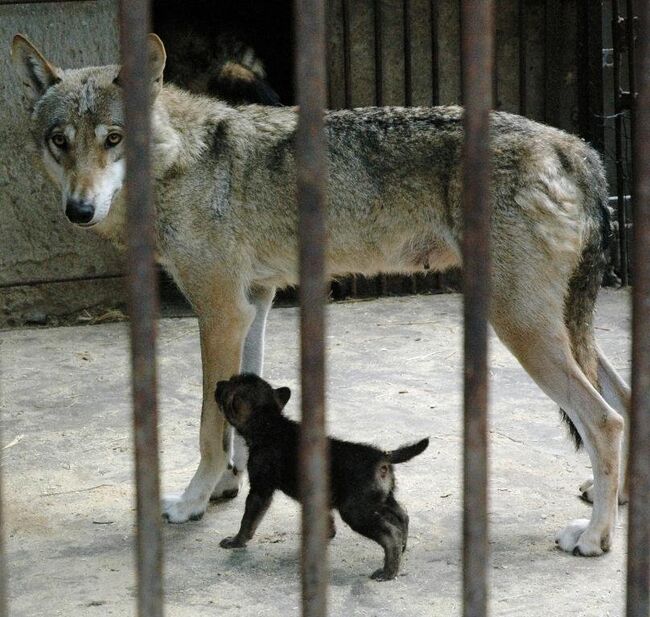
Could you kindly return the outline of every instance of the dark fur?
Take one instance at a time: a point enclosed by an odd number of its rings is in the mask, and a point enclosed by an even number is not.
[[[252,536],[270,504],[275,490],[280,490],[294,499],[299,500],[297,465],[300,426],[281,413],[290,396],[289,388],[274,389],[262,379],[252,374],[243,374],[218,383],[215,394],[217,402],[228,420],[245,439],[249,448],[248,468],[250,488],[239,532],[236,536],[223,539],[220,545],[225,548],[243,547]],[[428,445],[428,439],[386,453],[370,445],[347,442],[329,438],[328,442],[330,456],[331,508],[338,509],[342,519],[354,530],[380,544],[385,550],[384,567],[373,574],[373,578],[384,580],[392,579],[397,575],[402,552],[406,549],[408,531],[408,515],[394,498],[395,482],[392,464],[404,462],[421,453]],[[334,522],[330,513],[330,538],[335,534]]]
[[[590,354],[585,358],[582,350],[595,348],[593,336],[593,323],[595,304],[607,265],[611,233],[607,186],[597,172],[593,178],[601,178],[601,182],[593,185],[582,185],[582,189],[588,197],[587,203],[591,210],[591,215],[594,221],[599,221],[599,227],[592,230],[584,247],[580,261],[569,282],[564,311],[564,319],[571,337],[572,351],[579,365],[595,387],[599,390],[596,365],[588,366],[596,355]],[[567,425],[577,450],[584,444],[582,437],[564,410],[560,410],[562,419]],[[597,170],[600,163],[595,154],[590,154],[583,163],[593,170]]]
[[[166,67],[166,79],[194,93],[214,96],[232,105],[257,104],[276,106],[281,105],[280,98],[267,81],[263,63],[252,48],[231,33],[223,33],[215,37],[193,28],[175,27],[169,32],[163,34],[168,44],[168,55]]]

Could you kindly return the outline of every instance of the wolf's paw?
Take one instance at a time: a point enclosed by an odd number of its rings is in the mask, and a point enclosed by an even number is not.
[[[237,535],[232,537],[227,537],[221,540],[220,545],[223,548],[229,549],[236,548],[240,548],[245,547],[246,543],[239,539]]]
[[[594,485],[593,478],[590,478],[584,482],[580,485],[579,489],[580,493],[580,498],[585,502],[593,504],[594,498]],[[619,489],[618,500],[619,505],[624,505],[628,503],[628,497],[626,493],[621,489]]]
[[[210,499],[212,500],[231,499],[237,496],[243,480],[243,473],[230,465],[223,473],[212,493]]]
[[[577,556],[598,556],[609,550],[610,546],[610,539],[609,534],[603,535],[595,532],[589,528],[589,519],[578,519],[573,521],[565,528],[557,534],[555,541],[559,548],[565,552],[569,552]]]
[[[170,523],[178,524],[186,522],[200,520],[203,516],[205,512],[205,504],[185,499],[181,496],[169,496],[162,499],[162,517]]]

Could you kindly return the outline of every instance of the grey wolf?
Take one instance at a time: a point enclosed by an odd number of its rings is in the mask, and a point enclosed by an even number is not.
[[[242,443],[234,444],[232,470],[223,443],[226,423],[214,399],[214,384],[242,371],[261,374],[266,319],[276,288],[298,283],[294,142],[298,112],[294,107],[233,106],[162,84],[166,56],[161,40],[150,36],[153,161],[158,256],[195,309],[199,321],[203,374],[203,397],[200,433],[201,464],[182,495],[164,500],[163,509],[168,521],[180,523],[203,515],[211,496],[238,489],[246,453]],[[495,331],[541,388],[564,411],[585,445],[595,477],[580,488],[593,505],[591,518],[572,521],[555,539],[562,550],[582,555],[601,555],[613,541],[619,495],[624,500],[621,445],[630,391],[595,343],[593,312],[605,262],[609,227],[606,182],[599,157],[582,139],[509,113],[491,114],[493,292],[490,319]],[[416,272],[425,267],[440,271],[461,264],[461,162],[463,109],[457,107],[367,108],[326,112],[325,121],[329,169],[327,270],[330,275]],[[50,63],[24,36],[16,35],[11,53],[24,88],[34,147],[51,179],[61,188],[63,213],[71,221],[123,245],[125,230],[123,115],[118,65],[63,70]]]
[[[244,547],[254,534],[269,506],[275,491],[280,490],[293,499],[299,499],[298,459],[299,425],[281,413],[292,393],[288,387],[274,389],[260,377],[250,374],[242,374],[217,383],[215,397],[219,408],[230,423],[245,440],[249,453],[247,468],[250,484],[250,490],[246,500],[245,510],[238,533],[221,541],[222,548]],[[387,452],[368,445],[329,438],[331,492],[330,501],[332,509],[337,509],[342,519],[354,530],[381,545],[384,550],[384,567],[372,573],[372,578],[379,580],[392,580],[398,573],[401,555],[406,548],[408,533],[408,514],[394,498],[395,484],[393,464],[406,462],[424,451],[430,443],[428,439]],[[335,534],[334,522],[330,512],[331,537]]]

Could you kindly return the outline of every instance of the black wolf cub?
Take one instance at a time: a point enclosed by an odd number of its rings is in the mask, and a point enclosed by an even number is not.
[[[223,548],[243,547],[251,538],[271,502],[273,494],[278,489],[294,499],[299,499],[297,460],[299,425],[282,414],[282,410],[290,398],[291,390],[286,387],[274,389],[262,379],[252,374],[242,374],[217,383],[216,400],[228,420],[244,438],[249,448],[248,468],[250,488],[240,528],[236,536],[226,538],[220,542]],[[372,579],[389,580],[397,576],[402,552],[406,549],[409,517],[394,497],[395,483],[393,464],[405,462],[423,452],[428,447],[428,439],[387,452],[365,444],[353,443],[330,438],[331,507],[338,510],[343,520],[354,530],[380,544],[385,551],[384,567],[374,572]],[[334,521],[330,512],[330,538],[335,535]]]

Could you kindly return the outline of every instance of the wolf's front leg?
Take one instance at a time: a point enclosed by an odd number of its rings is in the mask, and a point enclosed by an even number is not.
[[[198,304],[203,376],[203,397],[200,430],[200,464],[191,481],[181,496],[170,497],[163,500],[163,515],[169,522],[178,523],[200,519],[204,513],[211,495],[220,476],[226,468],[227,462],[224,441],[225,420],[215,401],[214,392],[217,381],[227,379],[239,372],[245,335],[253,319],[253,310],[245,297],[229,296],[225,293],[225,285],[221,285],[216,301],[209,304],[207,310],[200,310],[206,305]]]
[[[266,320],[275,294],[275,288],[268,288],[256,287],[249,292],[249,300],[255,312],[255,316],[247,334],[245,340],[242,364],[242,371],[262,376]],[[245,441],[232,428],[228,427],[227,443],[230,456],[228,467],[219,479],[211,497],[212,499],[233,498],[237,495],[242,483],[247,463],[248,453]]]

